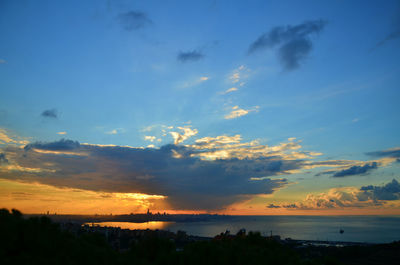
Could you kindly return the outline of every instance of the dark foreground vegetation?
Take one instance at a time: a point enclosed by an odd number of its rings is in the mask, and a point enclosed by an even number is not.
[[[65,229],[61,229],[59,225],[52,222],[48,217],[33,217],[25,219],[19,211],[2,209],[0,213],[0,264],[140,264],[204,264],[208,265],[219,264],[322,264],[400,264],[400,242],[381,245],[342,247],[301,247],[289,244],[283,244],[271,238],[262,237],[259,233],[240,233],[235,236],[227,236],[221,235],[211,240],[204,240],[189,242],[179,246],[179,241],[161,237],[156,233],[145,233],[145,236],[129,242],[129,248],[118,251],[109,244],[104,235],[83,230],[73,233]]]

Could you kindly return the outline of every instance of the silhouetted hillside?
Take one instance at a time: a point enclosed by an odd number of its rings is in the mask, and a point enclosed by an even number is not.
[[[0,213],[0,231],[1,235],[0,246],[0,264],[135,264],[196,264],[214,265],[221,264],[253,264],[272,264],[276,265],[293,264],[315,265],[324,264],[399,264],[400,243],[396,243],[380,245],[344,247],[299,247],[299,245],[283,244],[273,238],[263,237],[258,233],[251,232],[247,234],[241,230],[237,235],[223,234],[217,236],[211,240],[193,240],[183,232],[174,233],[165,231],[140,230],[127,237],[126,235],[120,236],[121,241],[117,244],[111,244],[110,239],[115,240],[115,235],[106,234],[107,238],[102,234],[86,230],[80,227],[72,230],[54,223],[47,217],[32,217],[25,219],[19,211],[2,209]],[[121,248],[121,244],[128,247]],[[116,230],[119,234],[121,230]]]

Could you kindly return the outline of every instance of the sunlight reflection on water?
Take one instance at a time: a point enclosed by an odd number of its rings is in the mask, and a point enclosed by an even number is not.
[[[150,221],[148,222],[139,223],[129,222],[107,222],[89,223],[85,223],[85,225],[87,225],[92,226],[92,225],[96,226],[96,225],[104,227],[118,227],[122,229],[129,229],[133,230],[138,229],[150,229],[154,230],[157,229],[164,230],[174,223],[175,222],[154,221]]]
[[[125,229],[153,229],[168,230],[175,233],[179,230],[185,231],[191,235],[208,237],[212,237],[228,230],[235,233],[244,227],[247,231],[259,231],[263,235],[268,236],[271,232],[275,235],[279,235],[283,238],[289,237],[295,239],[340,241],[357,242],[388,243],[400,239],[400,216],[294,216],[231,216],[228,221],[224,219],[220,220],[189,222],[175,222],[153,221],[145,223],[119,222],[108,222],[94,223],[101,226],[119,227]],[[339,233],[342,228],[345,233]]]

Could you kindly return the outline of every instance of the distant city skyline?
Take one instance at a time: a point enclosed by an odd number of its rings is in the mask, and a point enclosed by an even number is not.
[[[400,1],[160,1],[15,1],[5,0],[0,3],[0,167],[0,207],[18,209],[25,213],[96,214],[117,214],[154,212],[181,213],[212,213],[242,215],[327,215],[400,214]]]

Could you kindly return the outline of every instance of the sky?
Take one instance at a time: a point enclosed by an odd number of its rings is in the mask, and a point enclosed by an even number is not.
[[[211,213],[245,215],[337,215],[400,214],[400,1],[172,1],[66,1],[0,0],[0,207],[15,208],[27,213],[114,214],[152,212],[185,213]]]

